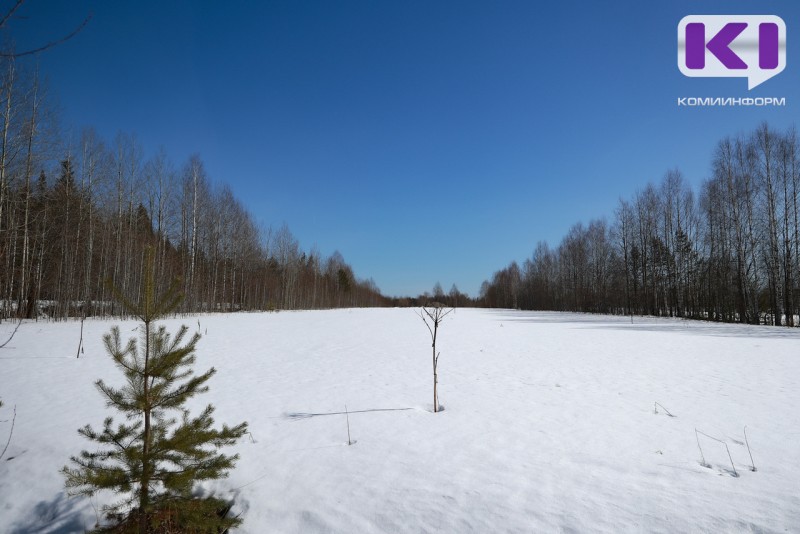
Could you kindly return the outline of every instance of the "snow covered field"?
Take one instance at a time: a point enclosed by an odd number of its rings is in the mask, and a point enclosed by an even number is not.
[[[430,343],[427,329],[411,309],[372,309],[215,315],[164,321],[171,330],[184,323],[205,334],[199,344],[197,371],[217,367],[210,392],[195,399],[193,411],[210,402],[217,406],[215,420],[232,424],[247,420],[252,434],[234,448],[242,457],[230,477],[206,487],[233,498],[244,518],[242,532],[354,533],[369,532],[800,532],[800,330],[680,321],[566,314],[458,309],[440,329],[440,401],[446,411],[432,414]],[[0,451],[6,442],[13,405],[18,408],[13,438],[0,467],[0,532],[79,532],[94,525],[102,499],[65,498],[60,468],[89,443],[76,433],[87,422],[98,428],[109,413],[92,383],[99,378],[120,385],[122,377],[103,350],[101,337],[118,321],[86,321],[84,328],[85,354],[75,359],[81,323],[24,323],[0,357]],[[700,435],[700,445],[710,468],[702,467],[695,428],[727,443],[738,478],[723,444]],[[348,447],[344,405],[349,409],[353,445]],[[757,472],[753,472],[743,433],[745,425]],[[10,334],[14,324],[0,324],[0,343]],[[134,335],[135,322],[123,322],[122,334]],[[656,400],[676,417],[653,412]]]

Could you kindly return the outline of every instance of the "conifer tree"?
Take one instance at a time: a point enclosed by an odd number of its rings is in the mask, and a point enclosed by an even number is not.
[[[179,282],[175,281],[165,293],[157,298],[155,292],[152,248],[146,252],[143,286],[138,302],[133,302],[114,289],[114,293],[126,309],[142,322],[140,341],[132,338],[124,345],[117,326],[104,336],[105,348],[125,377],[126,384],[119,389],[99,380],[95,384],[108,404],[125,416],[125,422],[116,425],[112,417],[106,418],[100,432],[87,425],[77,432],[101,446],[96,452],[85,451],[71,458],[73,467],[65,466],[62,470],[70,494],[92,495],[101,490],[110,490],[121,495],[121,500],[105,509],[109,518],[117,522],[111,532],[220,532],[239,523],[239,519],[224,517],[225,502],[215,498],[198,499],[191,496],[196,481],[223,478],[233,466],[239,455],[226,456],[218,451],[222,446],[234,444],[246,431],[246,423],[217,430],[213,429],[212,406],[208,405],[199,416],[191,418],[185,404],[189,399],[208,390],[206,383],[215,372],[214,367],[199,376],[192,371],[199,334],[195,334],[184,344],[188,328],[183,325],[174,336],[153,322],[176,309],[180,301]]]

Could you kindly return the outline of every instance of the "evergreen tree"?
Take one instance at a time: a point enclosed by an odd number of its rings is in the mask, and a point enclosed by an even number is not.
[[[152,249],[147,249],[143,287],[138,303],[132,302],[115,290],[116,295],[126,309],[142,322],[140,340],[131,339],[123,346],[118,326],[104,337],[105,349],[125,376],[127,384],[118,389],[98,379],[96,386],[106,399],[107,405],[124,414],[126,422],[115,425],[112,416],[105,419],[101,432],[87,425],[77,432],[103,447],[95,452],[84,451],[71,459],[74,467],[65,466],[62,470],[70,494],[92,495],[100,490],[110,490],[124,496],[119,502],[104,509],[117,524],[109,531],[118,532],[220,532],[239,523],[240,519],[224,518],[225,502],[217,498],[198,499],[191,496],[196,481],[223,478],[233,466],[239,455],[228,456],[218,452],[220,447],[234,444],[246,431],[246,423],[217,430],[213,429],[212,406],[208,405],[198,417],[192,418],[184,406],[187,400],[208,390],[206,383],[215,372],[214,367],[198,377],[192,371],[199,334],[195,334],[184,344],[188,328],[183,325],[173,337],[163,326],[154,326],[154,321],[176,309],[180,301],[177,281],[159,298],[155,297]],[[181,413],[180,421],[169,414]]]

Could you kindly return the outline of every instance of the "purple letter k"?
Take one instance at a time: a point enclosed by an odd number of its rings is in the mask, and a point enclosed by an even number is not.
[[[690,69],[703,69],[705,65],[705,51],[706,47],[727,69],[747,69],[747,64],[728,47],[732,41],[742,33],[747,26],[747,23],[732,23],[727,24],[713,37],[705,44],[705,25],[701,23],[691,23],[686,25],[686,66]]]

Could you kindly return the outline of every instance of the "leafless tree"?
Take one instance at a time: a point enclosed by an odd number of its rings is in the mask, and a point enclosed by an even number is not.
[[[437,353],[436,345],[438,330],[440,325],[446,316],[452,312],[453,308],[445,307],[442,303],[434,302],[422,307],[418,314],[425,324],[429,331],[432,343],[433,392],[433,406],[434,412],[438,412],[440,408],[438,400],[438,362],[440,353]]]
[[[448,293],[449,298],[451,307],[456,308],[459,306],[459,298],[462,296],[456,284],[453,283]]]
[[[620,199],[611,228],[602,219],[573,225],[557,247],[552,249],[545,243],[538,244],[532,257],[524,262],[518,286],[515,282],[515,262],[497,272],[481,286],[481,303],[491,307],[512,307],[516,301],[522,308],[679,316],[724,321],[796,325],[800,279],[800,150],[794,128],[782,134],[763,124],[750,134],[720,140],[712,156],[712,176],[702,183],[697,196],[676,168],[667,172],[658,184],[649,183],[629,200]]]

